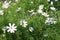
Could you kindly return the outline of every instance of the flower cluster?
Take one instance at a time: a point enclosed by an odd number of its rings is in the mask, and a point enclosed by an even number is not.
[[[40,4],[38,7],[38,9],[36,11],[32,9],[33,10],[29,10],[27,11],[32,14],[30,15],[32,18],[33,15],[40,14],[45,17],[46,17],[46,19],[44,23],[47,24],[56,24],[57,23],[56,18],[50,17],[50,15],[45,11],[43,11],[45,5],[44,4]],[[10,25],[2,28],[4,34],[6,31],[11,33],[15,33],[16,30],[17,32],[17,26],[15,26],[15,23],[11,24],[11,23],[8,24]],[[25,28],[28,26],[28,22],[24,19],[23,19],[19,21],[20,26],[21,26]],[[5,9],[9,8],[11,1],[7,2],[6,0],[2,5],[2,9]],[[48,8],[51,9],[49,10],[56,11],[56,8],[53,6],[52,6]],[[23,9],[20,8],[22,7],[19,7],[14,11],[18,12]],[[29,31],[32,32],[34,31],[34,28],[33,27],[29,27]],[[0,15],[3,15],[4,14],[4,10],[0,10]],[[53,5],[53,1],[48,0],[46,1],[50,2],[51,5]],[[15,0],[15,2],[18,2],[20,0]],[[31,2],[32,4],[34,3],[32,2]],[[57,1],[59,0],[54,0]],[[23,12],[24,11],[22,11],[22,12]],[[46,36],[46,35],[45,34],[45,36]]]
[[[48,19],[44,22],[47,24],[56,24],[56,19],[54,18],[46,18]]]
[[[8,5],[12,2],[11,1],[7,2],[8,1],[5,1],[2,6],[2,8],[7,8],[11,5]]]
[[[17,26],[15,26],[14,22],[13,24],[9,23],[9,26],[3,27],[2,29],[4,34],[6,31],[11,33],[15,33],[16,30],[17,32]],[[28,26],[27,21],[24,20],[20,20],[20,25],[25,28],[26,28],[27,24]],[[29,27],[29,31],[31,32],[35,29],[33,27]]]

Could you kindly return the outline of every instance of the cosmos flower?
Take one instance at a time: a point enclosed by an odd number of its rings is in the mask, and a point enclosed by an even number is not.
[[[37,13],[33,11],[35,10],[28,10],[29,14],[30,12],[32,17],[35,13],[36,14]]]
[[[9,26],[5,27],[7,28],[7,32],[14,33],[16,33],[14,32],[18,30],[16,28],[18,27],[14,25],[16,24],[13,24],[9,23]]]
[[[28,25],[26,20],[20,20],[20,24],[22,27],[26,27]]]
[[[45,24],[56,24],[57,23],[55,18],[47,18],[47,21],[46,19]]]
[[[4,10],[0,10],[0,15],[3,15],[4,14]]]
[[[2,4],[2,8],[7,8],[11,5],[8,5],[12,2],[10,1],[8,2],[6,1]]]
[[[44,5],[42,3],[40,6],[39,4],[39,9],[43,9],[44,7]]]
[[[56,8],[54,7],[50,7],[51,10],[56,11]]]
[[[39,10],[38,8],[37,13],[43,13],[43,10],[42,10],[44,7],[44,5],[39,5]]]
[[[37,13],[41,14],[39,13],[43,13],[43,10],[39,9],[38,8]]]
[[[31,15],[32,16],[36,14],[36,12],[32,12]]]
[[[34,31],[34,28],[33,27],[29,27],[29,31],[32,32]]]
[[[43,16],[48,17],[50,16],[48,14],[44,12],[45,13],[42,13]]]

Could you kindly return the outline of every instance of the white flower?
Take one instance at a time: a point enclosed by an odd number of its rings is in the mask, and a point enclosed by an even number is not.
[[[56,24],[57,23],[55,18],[47,18],[47,21],[46,19],[45,24]]]
[[[17,11],[17,12],[21,10],[21,7],[18,7],[16,11]]]
[[[44,12],[45,13],[42,13],[43,16],[48,17],[50,16],[48,14]]]
[[[35,30],[34,29],[33,27],[29,27],[29,31],[31,32]]]
[[[37,13],[43,13],[43,10],[42,10],[44,6],[45,5],[39,5],[39,10],[38,8]]]
[[[16,33],[14,32],[18,30],[16,28],[18,27],[14,25],[16,24],[13,24],[9,23],[9,26],[5,27],[7,28],[7,32],[14,33]]]
[[[35,13],[36,14],[37,13],[33,11],[35,10],[28,10],[29,14],[30,12],[32,17]]]
[[[33,12],[32,11],[31,16],[32,16],[37,13]]]
[[[39,9],[43,9],[44,7],[44,5],[39,5]]]
[[[5,10],[0,10],[0,15],[3,15],[5,13],[3,11]]]
[[[50,7],[51,10],[56,11],[56,8],[54,7]]]
[[[28,22],[24,20],[20,20],[20,25],[22,25],[22,27],[25,27],[29,24],[26,23]]]
[[[53,1],[51,1],[51,5],[53,5]]]
[[[37,13],[43,13],[43,10],[39,9],[38,8]]]
[[[5,1],[2,6],[2,8],[7,8],[11,5],[8,5],[12,2],[11,1],[7,2],[8,1]]]

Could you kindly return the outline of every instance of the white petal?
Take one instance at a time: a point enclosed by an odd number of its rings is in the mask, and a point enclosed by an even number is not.
[[[10,30],[7,30],[8,33]]]
[[[53,1],[51,1],[51,5],[53,5]]]
[[[12,26],[15,26],[14,22]]]
[[[11,26],[11,23],[9,23],[9,26]]]
[[[38,9],[37,11],[38,13],[42,13],[44,12],[40,9]]]

